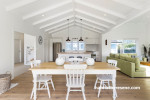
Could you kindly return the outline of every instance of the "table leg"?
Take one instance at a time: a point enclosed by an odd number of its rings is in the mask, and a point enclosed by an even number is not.
[[[34,100],[36,100],[37,95],[36,94],[37,82],[37,74],[33,73],[34,85]]]
[[[116,100],[116,71],[114,71],[112,75],[112,80],[113,92],[113,100]]]

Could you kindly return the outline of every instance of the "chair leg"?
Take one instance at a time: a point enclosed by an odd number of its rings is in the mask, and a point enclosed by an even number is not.
[[[110,87],[110,82],[108,80],[108,87]]]
[[[31,93],[30,99],[32,99],[34,91],[33,90],[34,90],[33,88]]]
[[[102,82],[101,80],[99,89],[98,94],[98,98],[99,98],[101,90],[102,84],[103,86],[103,80]]]
[[[94,89],[96,89],[96,85],[97,85],[98,78],[96,78],[95,85],[94,84]]]
[[[51,78],[51,82],[54,92],[55,90],[55,88],[52,80]]]
[[[51,97],[50,94],[50,92],[49,87],[47,82],[45,82],[47,88],[49,99]]]
[[[39,88],[40,88],[41,82],[39,82],[38,87]]]
[[[86,100],[84,87],[82,87],[82,93],[84,100]]]
[[[68,87],[66,98],[66,100],[68,100],[70,89],[70,87]]]

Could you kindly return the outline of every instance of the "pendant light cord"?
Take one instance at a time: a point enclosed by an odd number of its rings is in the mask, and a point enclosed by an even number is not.
[[[67,19],[68,21],[68,38],[69,36],[69,19]]]

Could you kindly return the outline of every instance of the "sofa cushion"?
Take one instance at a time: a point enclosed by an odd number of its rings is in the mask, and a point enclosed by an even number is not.
[[[141,67],[137,70],[135,71],[137,72],[145,72],[146,70],[147,69]]]
[[[119,59],[120,57],[120,55],[119,54],[115,54],[115,58]]]
[[[129,56],[126,54],[120,54],[120,59],[125,60],[127,59],[125,58]]]
[[[110,57],[113,58],[115,58],[115,54],[110,53]]]
[[[126,57],[126,61],[132,62],[135,63],[135,59],[130,57]]]

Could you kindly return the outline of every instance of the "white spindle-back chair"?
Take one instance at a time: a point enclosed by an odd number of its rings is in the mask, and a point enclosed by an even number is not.
[[[102,87],[106,86],[106,82],[107,83],[109,88],[110,86],[109,80],[110,81],[112,82],[112,75],[110,74],[100,74],[96,75],[97,78],[96,79],[95,86],[94,84],[94,89],[96,89],[97,82],[98,83],[100,83],[98,94],[98,98],[100,95],[101,87],[104,86]],[[116,67],[117,65],[117,60],[113,60],[109,59],[107,60],[108,64],[112,64],[111,65]],[[117,98],[117,93],[115,90],[115,92]]]
[[[85,93],[84,94],[85,89],[84,91],[85,82],[84,84],[85,78],[85,70],[87,67],[87,65],[85,64],[65,64],[64,67],[66,70],[66,78],[67,84],[66,85],[68,88],[67,93],[66,100],[68,100],[70,90],[71,91],[82,91],[82,93],[84,100],[86,100]],[[81,88],[81,90],[77,89],[79,90],[71,90],[71,88]]]
[[[51,83],[53,88],[53,90],[55,90],[54,85],[52,79],[52,75],[38,75],[37,78],[38,87],[35,89],[40,90],[47,90],[48,91],[48,95],[50,99],[50,92],[48,84]],[[35,61],[31,61],[31,68],[39,66],[41,64],[41,60],[33,60]],[[34,84],[33,87],[30,99],[32,99],[32,98],[34,94],[34,90],[33,92],[34,88]],[[50,82],[49,83],[49,81],[50,81]],[[42,85],[42,86],[41,87],[41,85]]]

